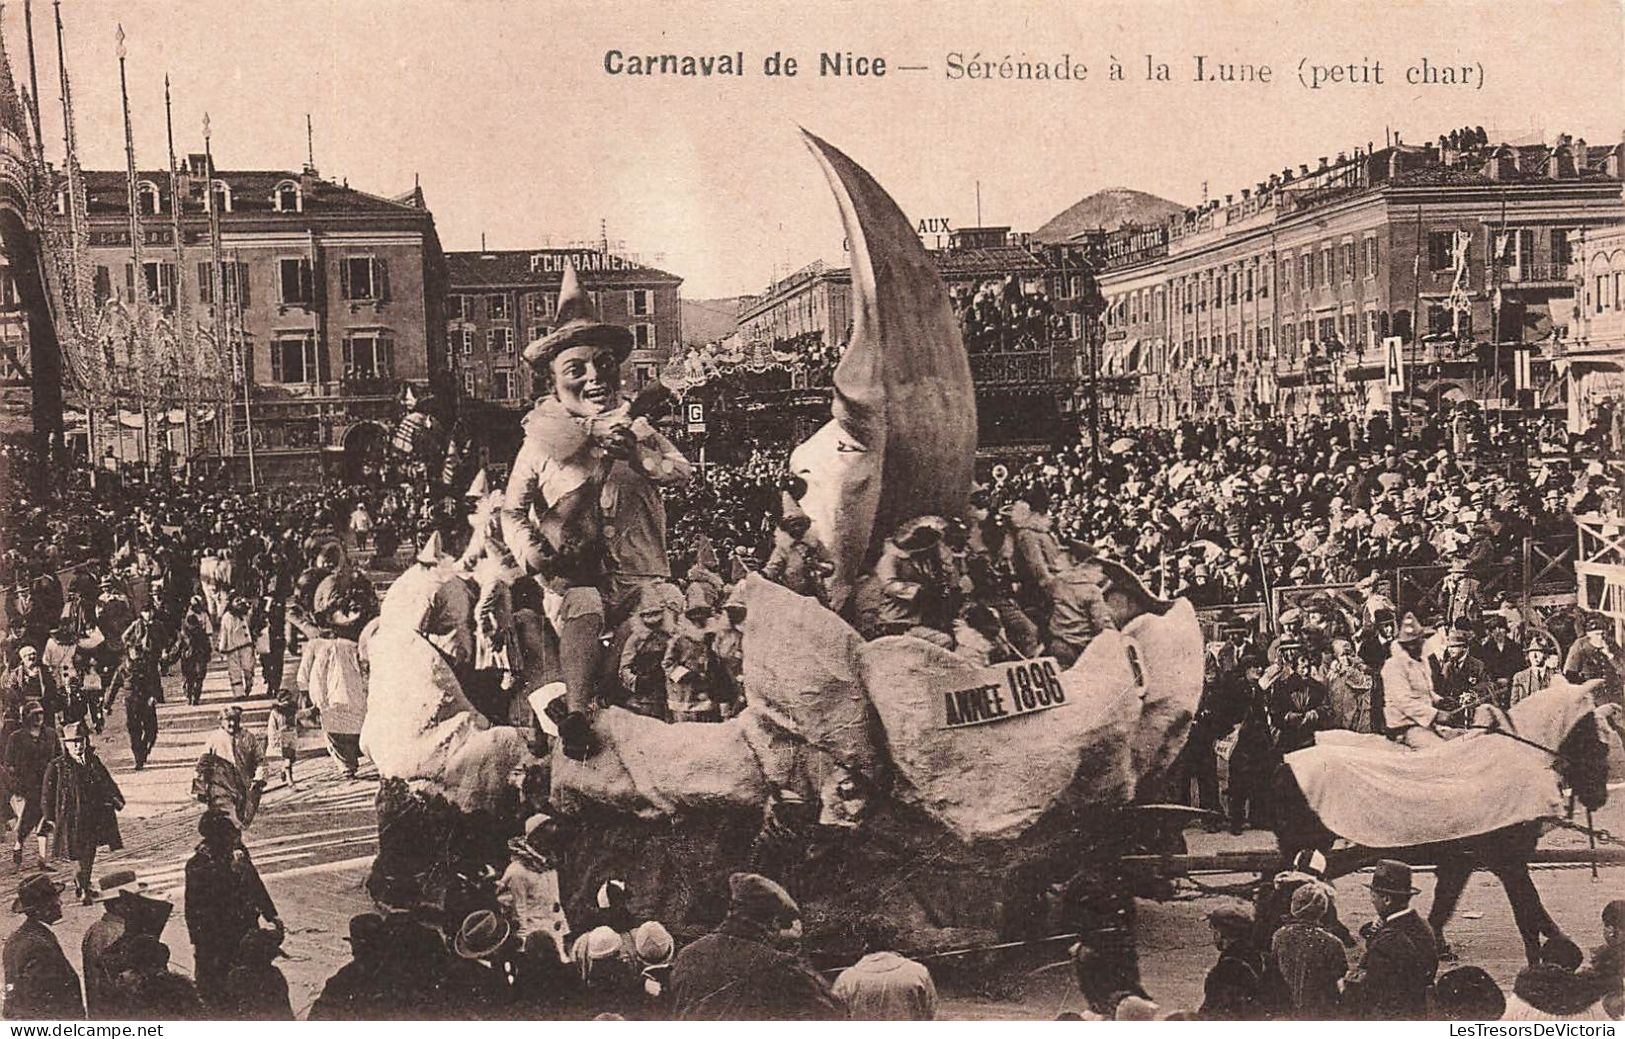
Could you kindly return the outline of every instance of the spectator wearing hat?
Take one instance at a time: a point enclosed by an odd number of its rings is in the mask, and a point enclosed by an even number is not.
[[[801,913],[798,905],[780,885],[758,874],[736,873],[729,877],[729,911],[720,927],[678,952],[672,975],[676,1014],[678,1020],[837,1020],[844,1017],[843,1008],[823,979],[796,954],[782,950],[783,943],[800,939]]]
[[[55,683],[60,696],[60,720],[64,722],[89,719],[99,733],[102,724],[99,697],[93,693],[87,695],[84,685],[84,678],[90,667],[90,655],[80,647],[79,641],[81,629],[75,627],[70,618],[65,618],[52,629],[50,636],[41,652],[40,662],[43,669]]]
[[[1606,1021],[1611,1019],[1603,1004],[1609,988],[1607,980],[1598,973],[1582,971],[1583,954],[1577,945],[1566,937],[1556,936],[1547,939],[1540,949],[1538,962],[1524,967],[1515,978],[1512,995],[1508,998],[1503,1020],[1576,1021]]]
[[[1425,749],[1443,742],[1444,738],[1437,730],[1440,717],[1433,690],[1433,673],[1422,652],[1422,645],[1430,632],[1421,625],[1413,613],[1407,613],[1397,627],[1389,656],[1382,669],[1383,723],[1388,736],[1415,749]]]
[[[288,994],[288,980],[277,967],[276,960],[287,955],[282,949],[282,936],[278,931],[257,927],[243,936],[243,940],[237,944],[237,962],[226,977],[227,1000],[225,1010],[230,1017],[240,1021],[293,1021],[293,1003]]]
[[[203,684],[212,651],[208,612],[204,599],[197,595],[192,601],[183,619],[175,642],[166,655],[165,664],[178,661],[186,703],[195,706],[201,702]]]
[[[17,663],[0,681],[0,695],[4,701],[4,716],[8,721],[21,718],[21,708],[29,702],[37,703],[43,707],[48,725],[52,725],[65,705],[57,679],[50,669],[42,665],[41,648],[32,644],[25,644],[17,649]]]
[[[6,939],[0,961],[3,965],[5,1017],[12,1020],[78,1020],[86,1016],[79,977],[64,954],[50,925],[62,919],[60,894],[64,888],[43,872],[26,875],[19,884],[11,910],[26,917],[24,923]]]
[[[1588,613],[1582,623],[1583,633],[1570,648],[1563,665],[1563,677],[1576,684],[1595,680],[1599,682],[1594,694],[1598,706],[1625,703],[1622,697],[1622,677],[1625,673],[1625,661],[1610,639],[1611,620],[1601,613]]]
[[[1496,706],[1497,684],[1485,663],[1472,654],[1472,643],[1467,631],[1453,627],[1448,635],[1435,686],[1435,692],[1439,702],[1449,713],[1453,723],[1464,726],[1484,719],[1478,710],[1482,707],[1492,711]]]
[[[1268,1002],[1264,987],[1266,963],[1263,950],[1256,943],[1254,918],[1251,912],[1236,906],[1221,906],[1208,914],[1213,943],[1219,952],[1219,959],[1204,978],[1204,999],[1196,1014],[1201,1020],[1256,1020],[1265,1017]]]
[[[105,976],[100,985],[102,1014],[112,1020],[191,1020],[205,1018],[205,1012],[196,988],[191,980],[169,969],[170,948],[155,935],[130,931],[115,941],[102,958],[101,969]]]
[[[275,928],[282,928],[275,907],[241,839],[238,826],[227,812],[211,808],[199,820],[198,829],[202,838],[185,867],[185,913],[189,935],[193,945],[198,987],[203,1000],[211,1007],[222,1007],[230,994],[225,981],[234,964],[243,937],[263,920]]]
[[[457,958],[449,964],[442,987],[444,991],[443,1006],[450,1015],[477,1019],[500,1018],[514,1001],[514,992],[509,980],[513,950],[511,945],[512,927],[502,915],[489,909],[478,909],[466,915],[452,940],[452,950]]]
[[[117,870],[100,877],[97,899],[103,906],[104,914],[89,926],[82,940],[81,955],[87,1012],[92,1019],[109,1017],[102,1004],[101,988],[108,976],[101,963],[108,950],[127,933],[161,934],[172,910],[170,902],[146,895],[149,885],[139,880],[134,870]]]
[[[1506,618],[1498,613],[1490,613],[1484,618],[1485,636],[1472,646],[1471,655],[1482,661],[1496,686],[1495,703],[1504,710],[1510,706],[1511,679],[1525,667],[1524,648],[1511,635]]]
[[[12,796],[23,801],[22,814],[17,820],[12,858],[14,865],[21,866],[24,843],[43,818],[42,786],[46,770],[58,752],[60,743],[57,732],[46,725],[46,710],[38,700],[30,700],[21,705],[21,725],[4,738],[3,755],[5,786],[10,795],[7,799],[6,811],[10,812],[10,800]],[[41,863],[49,860],[43,833],[39,841]]]
[[[1345,978],[1343,1006],[1356,1016],[1369,1019],[1419,1020],[1426,1016],[1428,988],[1433,984],[1439,960],[1438,947],[1434,932],[1409,903],[1418,892],[1412,885],[1410,865],[1394,860],[1379,860],[1375,865],[1369,890],[1378,919],[1361,928],[1367,947],[1359,965]]]
[[[1326,687],[1309,674],[1304,643],[1296,639],[1284,639],[1278,646],[1278,661],[1264,676],[1262,684],[1267,692],[1267,713],[1272,739],[1272,746],[1277,759],[1314,744],[1314,733],[1331,727],[1331,708]]]
[[[1556,644],[1543,632],[1531,632],[1524,652],[1526,665],[1511,678],[1508,707],[1513,706],[1550,685],[1558,673]]]
[[[1329,727],[1364,733],[1372,733],[1372,688],[1376,678],[1355,651],[1353,642],[1346,638],[1333,639],[1331,650],[1331,658],[1326,667],[1326,683],[1329,705]]]
[[[571,948],[571,959],[576,968],[580,994],[586,1013],[620,1012],[625,1006],[639,976],[628,953],[626,936],[607,925],[600,925],[579,936]]]
[[[900,934],[895,924],[875,914],[860,920],[856,930],[863,952],[862,958],[841,972],[833,986],[834,995],[844,1004],[850,1020],[928,1021],[936,1019],[937,993],[929,971],[925,966],[898,953]]]
[[[1324,1020],[1335,1016],[1340,995],[1339,984],[1349,968],[1342,943],[1324,926],[1334,900],[1330,886],[1318,881],[1309,881],[1297,887],[1291,897],[1288,921],[1277,930],[1271,940],[1271,956],[1290,998],[1290,1016],[1301,1020]]]
[[[385,917],[369,912],[351,917],[348,936],[343,939],[351,946],[351,959],[328,978],[309,1011],[308,1020],[377,1020],[399,1015],[399,1007],[409,1004],[416,991],[409,987],[398,990],[385,971],[390,937]]]
[[[714,611],[708,606],[690,602],[676,625],[662,661],[667,697],[668,717],[675,722],[717,722],[722,720],[719,703],[713,698],[713,658],[710,647],[709,624]]]
[[[686,484],[692,471],[680,452],[644,418],[634,418],[621,397],[621,365],[632,350],[629,330],[600,320],[571,268],[566,268],[553,330],[525,347],[524,356],[548,391],[524,420],[524,440],[512,468],[502,508],[504,540],[526,572],[538,574],[547,590],[543,608],[558,635],[568,712],[558,729],[566,755],[582,760],[594,752],[590,717],[598,667],[598,637],[605,624],[606,604],[598,585],[607,581],[610,613],[627,610],[641,585],[670,577],[665,541],[666,519],[658,488]]]
[[[103,846],[114,852],[123,848],[116,815],[125,805],[124,796],[91,745],[91,736],[84,722],[75,722],[64,731],[60,750],[47,767],[41,783],[42,837],[49,836],[52,855],[78,863],[75,890],[85,904],[91,903],[94,893],[91,876],[97,851]]]
[[[656,921],[644,921],[632,934],[634,966],[639,970],[638,991],[629,1008],[633,1019],[650,1020],[671,1020],[674,1012],[673,990],[671,979],[676,950],[674,939],[664,925]]]
[[[1043,485],[1035,485],[1026,491],[1011,510],[1009,520],[1014,546],[1013,562],[1020,593],[1017,601],[1029,615],[1034,617],[1049,616],[1049,587],[1064,565],[1062,548],[1055,532],[1055,523],[1051,513],[1051,495]]]
[[[1429,995],[1430,1019],[1452,1021],[1495,1021],[1501,1019],[1506,1010],[1506,998],[1491,976],[1479,966],[1459,966],[1440,974]]]

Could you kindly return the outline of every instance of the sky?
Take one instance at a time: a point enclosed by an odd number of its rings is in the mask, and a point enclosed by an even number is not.
[[[1545,2],[1153,0],[1122,4],[1036,0],[919,3],[626,0],[612,5],[554,0],[64,0],[62,7],[82,164],[91,169],[124,167],[115,29],[125,27],[136,155],[142,168],[162,168],[165,157],[163,75],[171,75],[177,152],[201,151],[203,113],[208,111],[218,167],[298,169],[306,156],[305,115],[312,117],[316,164],[323,175],[384,196],[407,191],[418,178],[446,249],[520,249],[607,236],[684,278],[688,298],[758,293],[774,278],[817,258],[841,263],[841,225],[827,185],[798,137],[798,125],[821,135],[867,168],[913,219],[976,225],[979,184],[982,222],[1031,231],[1085,194],[1126,185],[1188,204],[1250,186],[1273,171],[1383,141],[1390,129],[1417,143],[1460,125],[1484,125],[1495,137],[1566,132],[1594,143],[1619,141],[1625,128],[1625,23],[1620,0],[1549,0]],[[607,53],[744,56],[744,76],[635,76],[604,71]],[[47,153],[61,156],[61,118],[50,4],[38,0],[34,14]],[[885,58],[884,77],[818,76],[820,53]],[[1003,60],[1083,67],[1083,79],[1036,81],[998,77]],[[4,4],[5,40],[20,82],[28,82],[22,2]],[[1271,67],[1270,82],[1196,82],[1196,55],[1210,74],[1219,63]],[[1405,72],[1426,60],[1433,69],[1469,67],[1468,85],[1408,85]],[[1344,66],[1342,81],[1304,87],[1299,68]],[[799,76],[765,76],[762,61],[775,53],[798,59]],[[995,67],[991,78],[951,77],[978,59]],[[1168,82],[1146,80],[1147,58],[1168,65]]]

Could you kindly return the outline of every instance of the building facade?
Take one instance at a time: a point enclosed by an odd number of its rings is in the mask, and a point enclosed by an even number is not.
[[[1463,133],[1427,146],[1397,145],[1285,170],[1250,188],[1152,227],[1124,228],[1107,236],[1101,290],[1108,300],[1102,376],[1113,389],[1108,407],[1130,420],[1162,422],[1215,411],[1243,418],[1337,406],[1385,407],[1383,339],[1399,336],[1414,377],[1409,393],[1461,395],[1494,402],[1511,398],[1512,345],[1551,343],[1567,321],[1573,289],[1568,274],[1571,234],[1622,220],[1620,144],[1594,148],[1562,137],[1554,146],[1490,146]],[[1539,356],[1542,376],[1549,372],[1549,348]]]
[[[445,263],[432,217],[419,190],[387,199],[320,178],[316,171],[229,171],[213,168],[203,155],[191,155],[173,178],[165,171],[139,172],[135,182],[136,218],[132,232],[129,179],[123,171],[85,171],[89,254],[97,307],[141,300],[194,323],[228,375],[228,401],[220,409],[216,440],[201,436],[195,451],[224,458],[234,470],[246,475],[250,454],[260,481],[311,482],[330,472],[351,471],[380,450],[399,415],[405,386],[428,389],[446,378]],[[66,184],[58,190],[58,220],[67,218]]]
[[[460,410],[474,442],[489,458],[506,460],[519,443],[519,418],[544,390],[522,359],[524,347],[550,330],[558,309],[558,296],[565,266],[572,266],[603,320],[629,328],[635,344],[622,373],[626,390],[635,393],[657,378],[681,342],[680,277],[598,249],[545,249],[447,253],[450,361],[457,374]]]
[[[962,228],[951,233],[947,248],[930,251],[963,325],[977,397],[981,446],[988,450],[1056,441],[1072,412],[1083,369],[1086,297],[1092,289],[1092,248],[1083,244],[1040,245],[1006,227]],[[852,331],[851,269],[829,267],[820,260],[779,281],[743,306],[737,333],[743,345],[771,356],[785,349],[802,350],[810,339],[818,351],[843,348]],[[796,401],[807,401],[827,419],[826,397],[806,394],[807,387],[795,386],[786,392]],[[998,319],[976,317],[979,297],[995,301]],[[1031,321],[1011,317],[1014,309],[1035,312]]]
[[[1608,442],[1616,453],[1625,445],[1625,223],[1577,234],[1571,241],[1572,266],[1571,275],[1575,287],[1572,323],[1560,353],[1568,382],[1568,419],[1571,432],[1584,433],[1598,423],[1607,428]]]

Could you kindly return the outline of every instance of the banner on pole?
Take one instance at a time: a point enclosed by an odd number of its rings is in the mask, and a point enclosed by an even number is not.
[[[1515,391],[1524,391],[1533,389],[1532,378],[1532,348],[1525,346],[1521,346],[1514,349],[1514,362],[1513,366],[1514,386]]]

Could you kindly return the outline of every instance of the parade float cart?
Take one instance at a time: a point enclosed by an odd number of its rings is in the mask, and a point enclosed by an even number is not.
[[[692,934],[720,918],[728,872],[749,868],[781,878],[802,904],[811,941],[840,933],[859,913],[878,912],[903,926],[910,949],[945,948],[1012,934],[1052,934],[1057,901],[1088,914],[1086,887],[1113,887],[1112,904],[1133,900],[1112,880],[1130,841],[1122,810],[1152,795],[1181,749],[1202,687],[1202,634],[1189,602],[1157,600],[1125,569],[1102,560],[1106,600],[1119,624],[1095,638],[1070,668],[1044,657],[983,668],[907,634],[864,642],[839,611],[889,533],[913,516],[964,516],[971,485],[977,423],[968,359],[941,279],[906,218],[867,173],[826,142],[805,135],[835,194],[851,250],[854,306],[852,340],[837,369],[831,420],[791,455],[812,537],[833,564],[828,606],[753,575],[744,582],[744,712],[722,723],[668,723],[609,706],[593,722],[600,750],[583,763],[553,751],[544,763],[533,759],[527,730],[493,724],[473,706],[450,665],[405,614],[383,617],[368,641],[369,705],[362,741],[383,779],[378,801],[380,848],[368,889],[385,906],[435,906],[451,914],[503,863],[515,820],[517,776],[547,774],[551,802],[572,835],[558,857],[569,909],[584,919],[603,880],[626,880],[636,912]],[[449,576],[415,571],[398,579],[431,585]],[[550,677],[524,675],[521,696]]]

